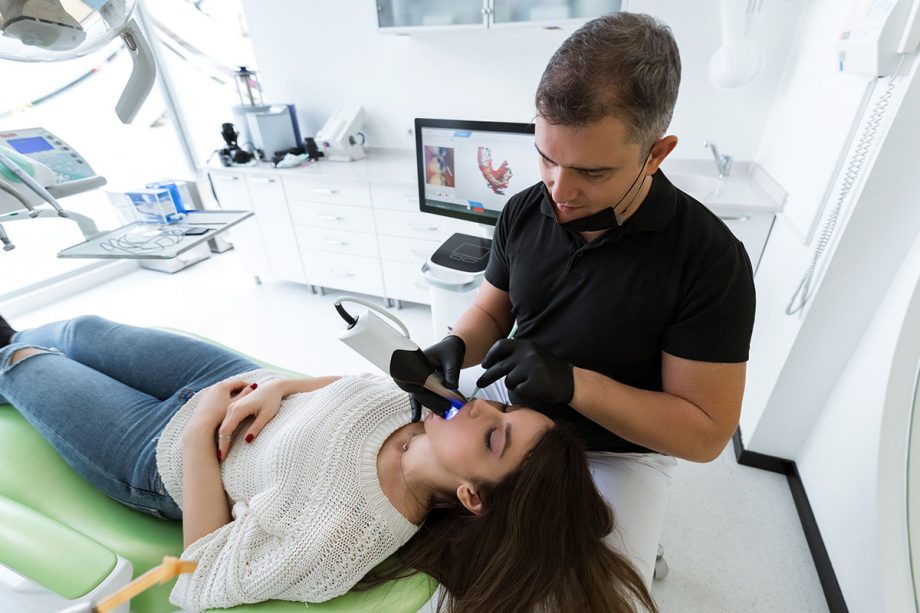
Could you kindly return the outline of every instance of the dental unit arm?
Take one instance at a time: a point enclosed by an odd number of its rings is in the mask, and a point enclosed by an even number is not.
[[[398,382],[418,385],[448,400],[452,407],[442,416],[449,420],[467,400],[460,392],[447,388],[440,373],[433,367],[420,347],[409,338],[408,330],[399,319],[372,303],[356,297],[342,296],[333,303],[337,311],[349,326],[338,338]],[[344,302],[352,302],[366,306],[369,310],[358,316],[352,316],[340,305]],[[370,311],[375,310],[397,324],[398,330]],[[422,415],[413,413],[411,421],[418,421]]]

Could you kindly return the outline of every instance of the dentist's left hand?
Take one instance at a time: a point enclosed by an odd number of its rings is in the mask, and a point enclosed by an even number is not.
[[[504,376],[506,386],[510,392],[526,402],[541,402],[559,404],[569,404],[573,398],[574,390],[573,365],[563,360],[538,343],[523,339],[501,339],[495,343],[482,360],[482,365],[486,370],[477,381],[476,386],[482,389]]]

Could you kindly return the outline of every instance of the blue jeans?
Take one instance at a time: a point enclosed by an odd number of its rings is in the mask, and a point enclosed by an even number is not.
[[[223,379],[259,368],[256,364],[233,353],[204,342],[171,333],[114,323],[96,316],[85,316],[15,333],[9,346],[0,348],[0,398],[10,403],[63,457],[80,474],[104,494],[128,506],[165,519],[181,519],[181,511],[166,491],[156,467],[155,445],[169,420],[194,393]],[[48,350],[11,363],[14,352],[27,347]]]

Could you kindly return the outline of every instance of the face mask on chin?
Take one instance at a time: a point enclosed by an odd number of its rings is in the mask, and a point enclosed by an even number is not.
[[[625,214],[629,210],[642,187],[644,180],[642,173],[651,151],[650,150],[643,163],[642,168],[628,189],[615,204],[590,215],[561,223],[558,218],[554,202],[546,185],[542,184],[544,196],[548,201],[554,217],[561,227],[574,232],[585,232],[607,230],[620,227],[625,223]],[[633,190],[640,178],[642,178],[639,188],[623,209],[618,211],[621,204]]]

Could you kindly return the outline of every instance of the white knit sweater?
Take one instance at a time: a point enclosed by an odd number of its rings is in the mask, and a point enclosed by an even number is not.
[[[402,516],[381,491],[376,469],[377,454],[387,436],[410,421],[409,397],[386,377],[363,375],[344,378],[314,392],[293,394],[284,399],[279,411],[250,445],[243,441],[249,421],[237,430],[228,456],[221,465],[222,481],[232,506],[233,521],[191,544],[181,558],[199,562],[196,572],[180,576],[169,599],[174,605],[191,610],[225,607],[274,599],[319,603],[345,593],[374,566],[392,554],[415,534],[417,527]],[[162,433],[157,446],[157,463],[164,486],[181,508],[183,503],[181,434],[199,400],[197,393],[175,414]],[[240,379],[261,384],[281,376],[264,369],[241,374]]]

